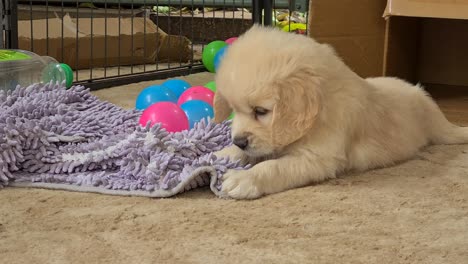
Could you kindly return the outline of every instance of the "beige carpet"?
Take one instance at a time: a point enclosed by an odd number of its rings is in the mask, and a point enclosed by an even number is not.
[[[34,189],[7,188],[0,191],[0,263],[241,263],[468,263],[468,145],[434,146],[427,149],[414,159],[394,167],[348,176],[322,184],[289,191],[254,201],[235,201],[218,199],[207,189],[196,190],[170,199],[157,199],[122,197],[83,193]],[[139,91],[149,83],[141,83],[95,92],[100,98],[131,108]],[[468,125],[468,90],[457,97],[441,97],[440,104],[450,119],[461,124]],[[211,74],[197,74],[187,78],[194,86],[211,80]]]

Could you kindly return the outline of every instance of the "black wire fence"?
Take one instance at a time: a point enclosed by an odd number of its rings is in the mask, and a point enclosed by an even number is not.
[[[203,46],[215,40],[223,40],[240,35],[254,23],[279,27],[286,31],[306,34],[308,0],[128,0],[0,0],[0,30],[0,48],[28,50],[43,56],[51,56],[60,62],[68,64],[74,70],[74,83],[82,84],[95,89],[140,81],[165,78],[189,74],[206,70],[201,61]]]

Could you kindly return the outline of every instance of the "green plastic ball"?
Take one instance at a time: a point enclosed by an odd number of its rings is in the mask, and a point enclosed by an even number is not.
[[[235,114],[233,111],[227,119],[228,120],[232,120],[234,118]]]
[[[203,65],[211,72],[213,73],[215,72],[214,59],[215,56],[218,51],[222,48],[228,45],[226,42],[218,40],[211,42],[203,49],[202,58]]]
[[[203,86],[209,89],[214,92],[216,92],[216,85],[214,81],[212,81],[207,83]]]

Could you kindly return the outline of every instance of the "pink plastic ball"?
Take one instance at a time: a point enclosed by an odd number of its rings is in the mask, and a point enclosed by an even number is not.
[[[233,42],[237,40],[237,37],[232,37],[224,41],[229,45],[233,43]]]
[[[150,106],[145,110],[143,112],[138,123],[142,126],[146,126],[147,122],[151,122],[150,127],[157,123],[161,123],[161,127],[165,129],[169,132],[177,132],[189,129],[189,124],[188,119],[184,112],[177,104],[170,102],[160,102],[154,104]]]
[[[193,100],[199,100],[204,101],[213,106],[214,92],[207,88],[202,86],[195,86],[188,89],[183,93],[181,95],[179,98],[177,103],[179,106],[188,101]]]

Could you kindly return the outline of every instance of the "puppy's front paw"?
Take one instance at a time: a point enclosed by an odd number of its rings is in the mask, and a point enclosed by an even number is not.
[[[234,146],[230,146],[214,153],[215,156],[219,158],[228,158],[232,161],[235,161],[240,160],[242,165],[246,165],[247,163],[247,158],[243,151],[238,148],[239,147]]]
[[[238,199],[255,199],[261,197],[262,193],[256,181],[254,176],[247,170],[229,170],[223,175],[222,192],[223,194],[231,198]]]

